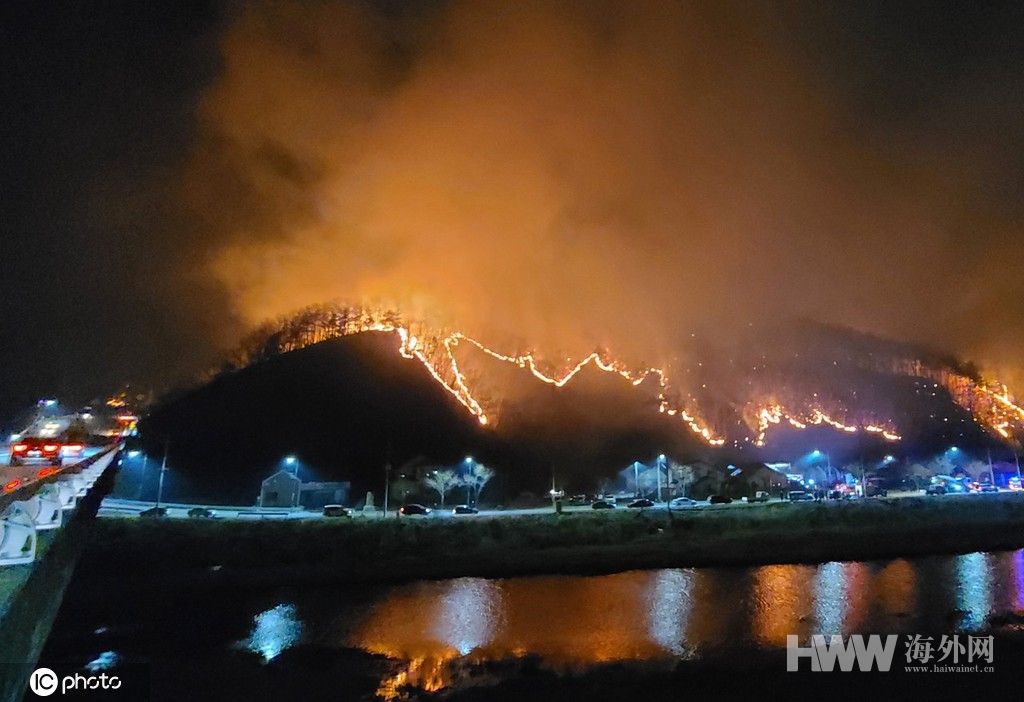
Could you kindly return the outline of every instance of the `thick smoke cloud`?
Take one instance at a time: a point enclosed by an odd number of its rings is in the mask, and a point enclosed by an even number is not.
[[[973,357],[1004,377],[1019,373],[1024,331],[1024,281],[1021,262],[1022,73],[1008,58],[1005,16],[980,31],[991,53],[963,38],[955,18],[883,17],[818,3],[773,11],[746,3],[472,2],[389,7],[355,3],[261,3],[239,11],[221,38],[223,66],[200,106],[202,137],[189,166],[185,198],[216,243],[206,269],[227,291],[245,325],[329,299],[379,300],[487,335],[529,340],[540,347],[580,353],[600,344],[642,355],[666,355],[693,332],[730,341],[749,326],[802,316],[944,347]]]

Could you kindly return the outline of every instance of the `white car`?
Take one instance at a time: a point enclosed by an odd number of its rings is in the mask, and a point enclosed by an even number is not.
[[[669,509],[687,509],[696,507],[700,504],[691,498],[685,497],[679,497],[672,499],[669,503]]]

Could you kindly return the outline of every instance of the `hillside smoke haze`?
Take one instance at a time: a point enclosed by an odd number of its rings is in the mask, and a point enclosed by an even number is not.
[[[331,299],[383,301],[416,316],[438,315],[449,325],[578,355],[603,345],[654,360],[677,352],[693,332],[726,343],[775,320],[808,318],[944,348],[972,357],[1002,379],[1019,379],[1019,348],[1024,339],[1020,267],[1020,199],[1007,198],[1013,157],[994,146],[1021,136],[993,86],[1022,87],[1018,69],[992,62],[983,76],[952,70],[928,95],[907,93],[905,114],[869,113],[858,84],[878,80],[883,65],[847,66],[829,52],[828,41],[843,38],[842,17],[801,7],[778,12],[732,4],[499,2],[450,3],[385,12],[363,4],[274,2],[250,6],[231,19],[220,43],[224,66],[200,104],[203,138],[190,163],[186,193],[217,243],[207,270],[224,287],[245,326]],[[919,67],[895,66],[893,82],[933,79],[931,60],[957,61],[919,45]]]

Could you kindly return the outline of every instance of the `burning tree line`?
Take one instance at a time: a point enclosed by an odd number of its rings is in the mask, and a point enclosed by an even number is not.
[[[748,372],[737,374],[744,381],[727,393],[735,398],[717,403],[733,409],[738,419],[753,435],[746,438],[761,446],[770,427],[784,423],[797,429],[824,424],[849,433],[866,430],[893,442],[900,438],[892,421],[876,410],[887,405],[883,387],[866,398],[859,384],[851,394],[852,383],[836,383],[835,369],[843,366],[886,376],[904,376],[923,379],[942,387],[956,404],[970,414],[982,427],[1015,444],[1024,431],[1024,408],[1015,403],[1006,387],[985,379],[974,366],[929,351],[847,330],[840,345],[819,331],[809,340],[821,342],[816,361],[792,365],[776,358],[771,365],[763,354],[757,362],[744,364]],[[464,374],[454,356],[454,348],[464,340],[494,358],[527,368],[539,379],[561,386],[578,371],[586,359],[567,373],[547,375],[540,370],[533,355],[504,355],[467,336],[406,319],[397,309],[326,302],[264,324],[248,334],[219,371],[231,372],[276,356],[331,339],[371,331],[399,333],[401,354],[422,361],[437,381],[485,425],[488,411],[474,398],[473,383]],[[713,431],[691,407],[677,406],[664,398],[676,392],[667,387],[667,374],[658,368],[629,372],[624,365],[601,354],[593,354],[594,362],[603,371],[618,373],[638,386],[636,379],[658,374],[662,384],[660,410],[672,416],[681,415],[694,432],[713,445],[722,444],[722,431]],[[703,392],[704,405],[716,400]],[[715,423],[728,426],[727,419]]]

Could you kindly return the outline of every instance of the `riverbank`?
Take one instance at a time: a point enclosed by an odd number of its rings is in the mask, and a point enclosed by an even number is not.
[[[705,508],[673,513],[625,510],[564,515],[452,519],[275,521],[181,520],[104,519],[92,531],[85,558],[92,573],[113,572],[157,579],[184,578],[235,587],[257,587],[304,583],[386,583],[467,576],[496,577],[542,574],[598,574],[645,568],[729,566],[859,560],[1005,550],[1024,547],[1024,495],[1004,494],[912,498]]]

